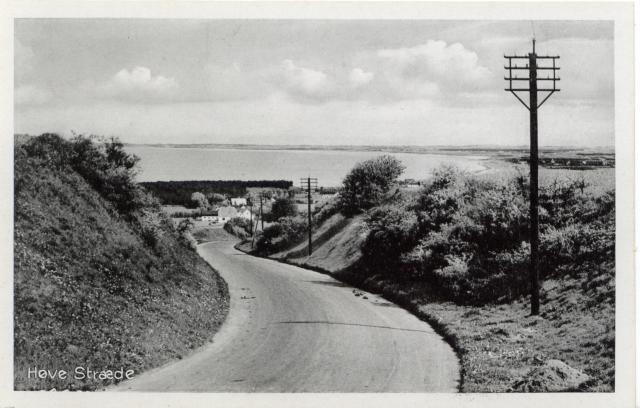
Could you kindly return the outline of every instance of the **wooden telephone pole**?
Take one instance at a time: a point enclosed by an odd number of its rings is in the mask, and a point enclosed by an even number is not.
[[[261,193],[260,196],[260,215],[261,227],[262,231],[264,231],[264,227],[263,210],[263,202],[264,194]]]
[[[306,177],[301,179],[301,186],[303,190],[307,192],[308,210],[308,255],[310,256],[312,253],[312,222],[311,205],[312,201],[311,192],[317,190],[317,178]]]
[[[532,41],[532,52],[527,55],[518,56],[516,55],[503,57],[508,60],[508,66],[503,67],[508,70],[506,78],[509,87],[504,90],[512,93],[530,112],[530,156],[529,160],[530,172],[530,244],[531,250],[529,270],[531,295],[531,315],[538,315],[540,311],[538,262],[539,254],[538,196],[538,108],[555,92],[561,91],[556,86],[556,82],[561,80],[556,73],[561,69],[555,65],[560,56],[541,56],[536,54],[534,37]],[[529,101],[528,105],[517,92],[525,92],[529,94]],[[538,92],[547,93],[539,104],[538,102]],[[548,83],[542,87],[538,87],[538,81],[551,81],[552,85]],[[523,66],[517,65],[518,60],[525,60],[528,62]],[[543,77],[538,77],[538,70],[548,73]],[[547,65],[538,65],[539,60],[545,61]],[[521,81],[526,82],[524,86],[517,85]],[[526,76],[517,76],[521,72]],[[550,60],[552,65],[547,64]]]

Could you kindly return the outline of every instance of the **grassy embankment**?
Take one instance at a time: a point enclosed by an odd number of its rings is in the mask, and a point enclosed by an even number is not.
[[[196,254],[191,243],[178,233],[156,203],[133,182],[130,157],[118,154],[117,144],[109,153],[101,145],[82,139],[70,143],[55,136],[46,136],[17,143],[15,150],[14,343],[14,368],[15,388],[19,390],[65,389],[90,390],[111,384],[113,380],[74,379],[74,369],[81,366],[96,371],[126,369],[138,373],[184,355],[210,340],[227,315],[228,293],[226,284],[212,268]],[[65,379],[28,379],[28,369],[35,367],[47,370],[64,370],[71,374]]]
[[[531,318],[526,290],[526,269],[527,251],[511,233],[524,234],[526,229],[526,201],[499,183],[484,186],[490,193],[478,201],[452,200],[456,189],[432,190],[429,194],[435,203],[425,204],[419,209],[445,209],[440,213],[412,215],[417,197],[406,197],[372,208],[364,213],[350,217],[337,213],[328,217],[316,227],[313,237],[314,253],[309,258],[305,241],[299,239],[295,245],[269,255],[274,258],[327,273],[361,288],[381,294],[411,311],[430,323],[454,346],[461,360],[463,392],[546,391],[610,391],[614,390],[615,298],[610,197],[604,192],[613,189],[613,169],[584,172],[545,169],[541,173],[542,185],[550,192],[555,181],[559,180],[557,192],[547,197],[547,203],[559,204],[557,211],[543,212],[543,253],[553,260],[543,265],[542,314]],[[578,375],[565,367],[559,375],[551,369],[539,371],[549,360],[559,360],[589,376],[570,386],[563,381],[562,375]],[[561,182],[584,177],[587,186],[579,194],[567,193]],[[361,253],[373,249],[398,257],[389,263],[382,257],[371,264]],[[440,216],[447,221],[437,226],[438,232],[420,231],[420,222],[434,222]],[[581,211],[595,213],[592,220],[581,223]],[[433,258],[434,248],[442,264],[435,268]],[[502,172],[498,178],[513,179],[514,174]],[[370,238],[372,231],[380,236],[378,244]],[[489,172],[484,179],[496,179],[497,173]],[[494,243],[494,247],[478,246],[480,242]],[[525,382],[519,386],[515,382],[524,378]]]

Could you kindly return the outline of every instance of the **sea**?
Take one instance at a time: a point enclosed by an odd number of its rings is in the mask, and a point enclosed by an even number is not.
[[[345,176],[356,163],[384,154],[390,154],[398,158],[406,168],[400,179],[409,178],[419,180],[424,180],[430,177],[433,170],[443,165],[453,165],[465,170],[473,172],[484,170],[483,160],[486,156],[464,155],[449,155],[414,153],[387,153],[375,151],[337,150],[276,150],[182,147],[163,147],[139,145],[128,145],[125,150],[140,157],[138,181],[219,180],[291,180],[296,185],[300,185],[300,178],[313,177],[318,179],[318,185],[328,187],[339,186]]]

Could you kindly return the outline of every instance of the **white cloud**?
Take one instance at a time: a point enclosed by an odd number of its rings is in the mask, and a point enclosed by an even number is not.
[[[473,51],[467,49],[460,43],[447,44],[443,41],[429,40],[427,43],[412,47],[392,49],[382,49],[377,52],[377,56],[383,64],[392,86],[412,90],[412,96],[417,92],[431,96],[436,89],[441,95],[454,94],[462,92],[471,92],[485,88],[491,79],[491,71],[479,63],[478,55]]]
[[[174,78],[169,78],[159,75],[154,76],[149,68],[138,66],[130,71],[126,69],[122,69],[117,73],[107,82],[97,86],[95,90],[98,96],[119,99],[150,102],[154,100],[165,100],[170,99],[175,96],[179,86]]]
[[[282,78],[287,91],[294,96],[312,99],[320,99],[328,97],[331,93],[334,87],[332,82],[329,78],[327,74],[321,71],[296,65],[292,60],[287,59],[282,62],[281,68]]]
[[[357,87],[363,86],[371,82],[375,75],[373,72],[367,72],[359,68],[354,68],[349,75],[349,80],[352,86]]]
[[[19,106],[32,105],[40,105],[44,104],[48,102],[52,99],[52,94],[47,90],[39,88],[33,85],[23,85],[16,88],[14,92],[14,100],[15,104]]]

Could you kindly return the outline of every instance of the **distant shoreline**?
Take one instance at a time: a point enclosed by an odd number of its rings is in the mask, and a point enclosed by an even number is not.
[[[425,154],[452,155],[462,156],[471,155],[488,155],[498,158],[506,158],[518,155],[528,154],[529,150],[526,146],[438,146],[413,146],[409,145],[397,146],[382,145],[378,146],[366,145],[268,145],[246,144],[153,144],[125,143],[125,146],[132,147],[165,148],[200,149],[212,149],[280,151],[343,151],[366,152]],[[596,147],[592,148],[582,147],[540,147],[540,153],[589,153],[614,154],[614,149],[610,147]]]

